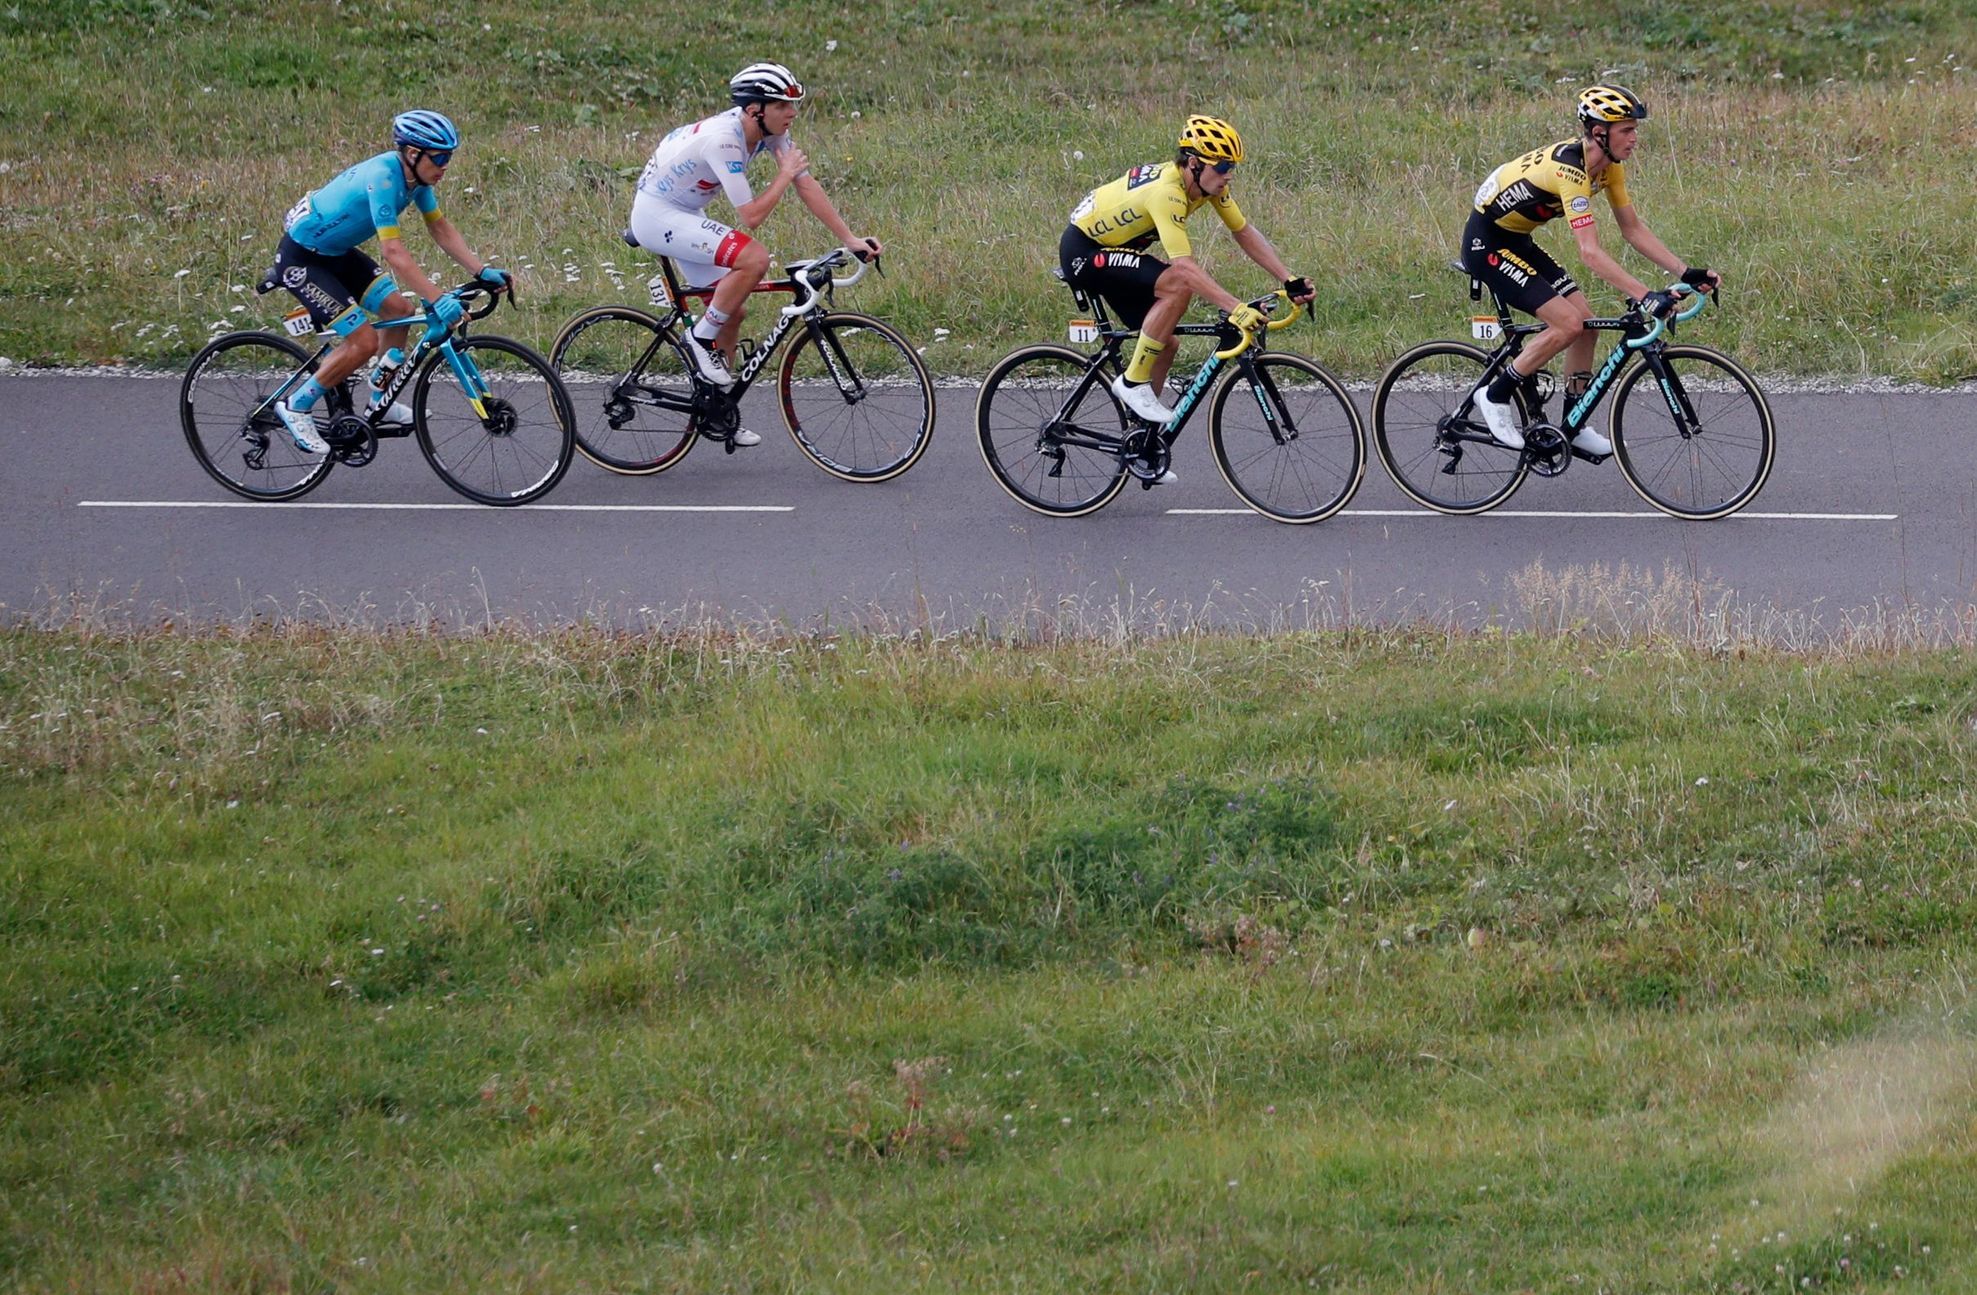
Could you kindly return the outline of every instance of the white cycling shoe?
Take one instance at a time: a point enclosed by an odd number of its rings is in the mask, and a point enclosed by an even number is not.
[[[1113,379],[1109,385],[1112,393],[1135,415],[1156,425],[1165,425],[1172,417],[1172,410],[1160,401],[1157,389],[1150,384],[1129,384],[1122,375]]]
[[[1487,426],[1494,441],[1505,448],[1520,450],[1525,449],[1525,441],[1520,429],[1518,411],[1514,405],[1491,400],[1486,391],[1478,391],[1474,401],[1474,407]]]
[[[297,451],[313,455],[326,455],[331,447],[318,431],[313,412],[293,409],[285,398],[274,403],[274,411],[289,434]]]
[[[706,341],[698,337],[689,329],[684,336],[685,346],[699,376],[705,383],[725,389],[733,385],[734,379],[723,357]]]
[[[384,425],[398,427],[408,427],[412,425],[413,415],[409,407],[402,402],[393,402],[383,415],[381,420]],[[374,414],[378,408],[375,403],[367,407],[367,414]]]
[[[733,435],[733,444],[738,447],[751,447],[759,445],[762,439],[760,435],[744,427],[737,427]]]
[[[1612,454],[1613,448],[1610,439],[1588,428],[1583,428],[1571,439],[1571,448],[1581,453],[1594,456],[1606,456]]]

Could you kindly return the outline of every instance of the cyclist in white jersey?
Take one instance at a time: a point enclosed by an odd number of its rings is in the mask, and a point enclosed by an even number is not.
[[[672,131],[662,139],[641,175],[631,214],[630,231],[643,248],[674,260],[686,285],[695,288],[715,287],[709,306],[686,339],[701,378],[724,388],[734,381],[726,360],[734,351],[748,296],[766,275],[770,260],[768,249],[745,232],[704,215],[715,198],[725,193],[747,230],[759,229],[792,186],[810,212],[861,259],[882,253],[879,240],[855,235],[807,167],[807,157],[788,135],[805,93],[786,66],[766,62],[749,65],[729,81],[732,109]],[[759,195],[752,191],[745,174],[748,162],[764,151],[775,157],[777,173]],[[759,444],[759,437],[743,428],[734,437],[737,445]]]

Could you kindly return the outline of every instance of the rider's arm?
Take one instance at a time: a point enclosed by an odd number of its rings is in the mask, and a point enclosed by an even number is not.
[[[806,171],[794,181],[796,193],[807,209],[848,249],[866,249],[874,253],[882,250],[876,240],[869,240],[853,232],[819,182]]]
[[[1583,216],[1572,221],[1573,230],[1581,260],[1590,271],[1630,298],[1637,299],[1644,297],[1649,291],[1646,285],[1632,275],[1600,245],[1596,223],[1588,216]]]
[[[431,302],[441,296],[441,291],[423,271],[404,244],[399,223],[403,198],[394,193],[393,184],[398,178],[398,171],[390,169],[375,177],[370,186],[371,215],[378,234],[381,256],[399,287],[415,292],[423,301]],[[441,228],[451,232],[452,228],[439,209],[436,195],[428,186],[417,186],[410,191],[410,202],[421,214],[437,242]],[[390,167],[399,165],[394,157]],[[458,241],[457,232],[451,236]]]
[[[442,295],[442,291],[421,269],[400,236],[380,238],[380,255],[399,287],[412,291],[424,302],[432,302]]]
[[[1654,264],[1678,277],[1688,268],[1687,264],[1669,250],[1638,215],[1632,205],[1616,208],[1614,215],[1623,239]]]
[[[435,243],[450,257],[471,275],[478,275],[486,263],[468,247],[463,238],[447,218],[436,213],[428,218],[428,229]]]
[[[759,228],[774,210],[788,189],[800,176],[807,177],[807,157],[801,150],[786,142],[784,148],[771,150],[777,163],[777,172],[762,193],[734,203],[740,223],[751,230]],[[743,194],[747,193],[746,181],[730,156],[724,151],[716,155],[723,160],[716,163],[717,173],[728,188],[730,200],[734,200],[734,183],[739,183]],[[739,146],[734,147],[739,157]]]
[[[1290,270],[1281,260],[1267,237],[1253,224],[1247,224],[1233,236],[1239,247],[1258,265],[1280,281],[1288,280],[1293,277]]]

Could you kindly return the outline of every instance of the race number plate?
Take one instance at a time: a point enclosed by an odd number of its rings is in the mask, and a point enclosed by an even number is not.
[[[1499,318],[1493,315],[1472,315],[1472,337],[1478,340],[1495,340],[1501,336],[1501,324]]]
[[[1071,319],[1068,328],[1068,336],[1071,343],[1088,344],[1098,341],[1099,335],[1095,319]]]
[[[288,335],[298,337],[308,336],[316,331],[315,326],[306,307],[299,307],[284,316],[283,327]]]
[[[672,306],[672,300],[663,271],[648,279],[649,301],[655,307],[664,308]]]

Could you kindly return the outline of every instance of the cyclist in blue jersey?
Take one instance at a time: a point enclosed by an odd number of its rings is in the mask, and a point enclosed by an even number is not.
[[[317,428],[314,410],[323,395],[385,349],[384,329],[403,341],[402,329],[413,322],[412,308],[397,288],[408,286],[446,327],[457,324],[464,312],[460,300],[444,292],[421,270],[400,237],[399,218],[408,205],[418,208],[435,243],[461,266],[498,291],[508,286],[509,275],[478,257],[441,212],[434,191],[459,144],[459,134],[448,118],[436,112],[412,109],[393,118],[393,149],[354,165],[289,209],[275,265],[279,281],[304,304],[319,329],[329,329],[341,338],[311,378],[275,408],[298,449],[317,455],[330,448]],[[409,424],[412,414],[400,403],[386,413],[387,423]],[[376,236],[387,273],[359,246]],[[394,347],[392,363],[403,361],[402,351]],[[382,399],[374,389],[372,407]]]

